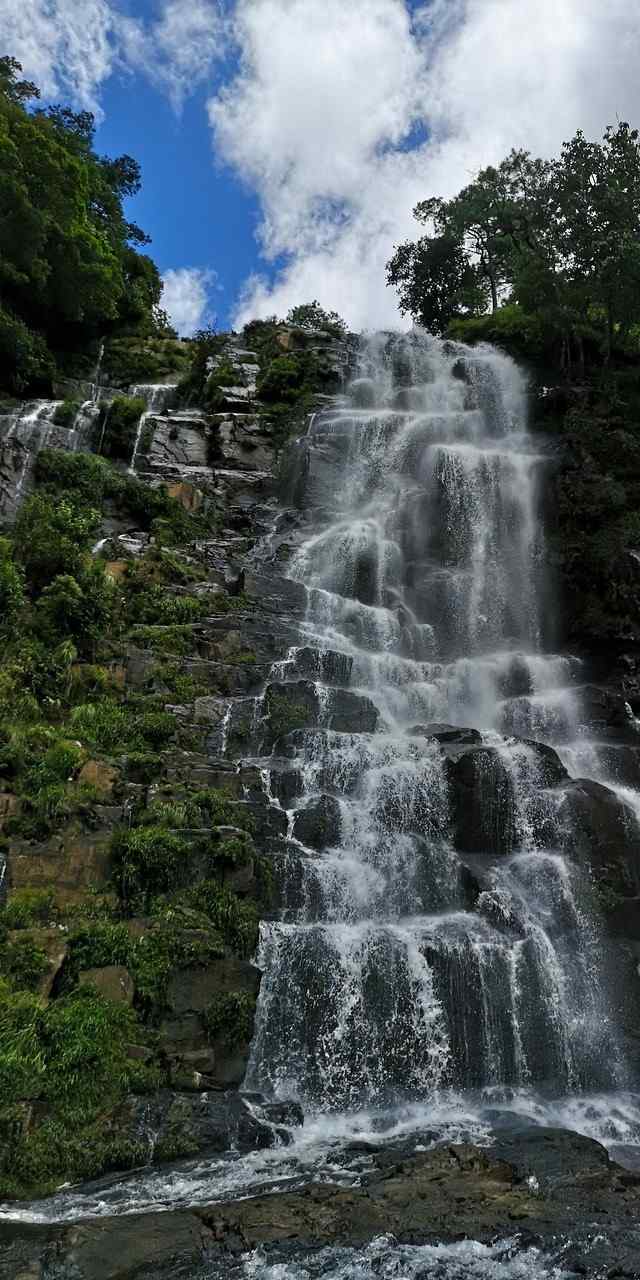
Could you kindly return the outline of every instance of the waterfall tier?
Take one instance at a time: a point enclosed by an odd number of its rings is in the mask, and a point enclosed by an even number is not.
[[[537,1088],[563,1093],[617,1088],[626,1070],[609,1004],[605,955],[585,861],[576,856],[575,802],[568,770],[579,760],[579,775],[610,783],[612,752],[590,735],[586,678],[579,660],[554,652],[553,591],[546,572],[539,505],[546,462],[544,444],[527,432],[526,382],[511,360],[490,348],[469,349],[414,333],[405,339],[381,335],[363,344],[359,368],[345,396],[312,418],[307,437],[295,445],[292,488],[306,521],[287,573],[307,591],[302,641],[273,670],[267,697],[250,712],[255,753],[287,757],[266,770],[272,794],[287,813],[288,831],[276,854],[280,915],[263,926],[259,965],[265,971],[247,1086],[277,1097],[297,1097],[313,1113],[425,1102],[447,1089]],[[264,734],[264,715],[274,701],[303,706],[305,727],[275,742]],[[633,837],[637,824],[628,786],[616,783]],[[635,727],[626,709],[619,735],[634,757]]]

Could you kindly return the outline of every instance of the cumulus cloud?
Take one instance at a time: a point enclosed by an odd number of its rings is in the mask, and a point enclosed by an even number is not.
[[[107,0],[18,0],[0,0],[0,27],[3,37],[3,51],[15,56],[22,64],[26,75],[38,84],[44,97],[53,99],[70,95],[76,104],[99,114],[99,93],[101,87],[112,71],[115,57],[117,16]]]
[[[150,80],[166,91],[175,109],[179,111],[190,93],[209,78],[214,64],[225,48],[225,18],[217,0],[163,0],[155,20],[147,26],[130,19],[121,25],[122,43],[126,59],[131,67],[145,73]]]
[[[211,271],[187,267],[167,270],[163,277],[163,290],[161,305],[167,312],[172,323],[180,336],[191,336],[196,330],[212,320],[210,309],[210,292],[215,280],[215,274]]]
[[[125,14],[114,0],[0,0],[0,23],[4,48],[22,63],[25,73],[37,83],[45,98],[69,100],[101,117],[100,94],[104,83],[116,69],[141,73],[168,94],[175,109],[179,111],[186,97],[208,77],[223,48],[225,24],[218,0],[157,0],[152,17],[147,21]]]
[[[434,194],[451,195],[482,166],[497,161],[514,145],[548,156],[579,126],[596,137],[615,116],[636,119],[640,116],[640,84],[636,73],[640,39],[640,12],[626,0],[562,0],[432,0],[417,9],[400,0],[238,0],[234,31],[240,54],[240,71],[208,106],[217,151],[259,193],[263,211],[260,239],[265,259],[285,259],[273,282],[256,276],[247,284],[235,321],[286,310],[294,303],[314,297],[340,310],[354,326],[386,324],[397,320],[393,293],[385,288],[384,266],[395,243],[417,231],[410,214],[416,200]]]

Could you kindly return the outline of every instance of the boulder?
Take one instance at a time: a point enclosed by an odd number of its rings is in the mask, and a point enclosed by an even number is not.
[[[95,987],[102,996],[111,1001],[128,1005],[132,1005],[135,992],[134,983],[127,969],[122,966],[112,965],[84,970],[79,977],[79,986],[85,986],[90,985]]]
[[[514,850],[516,842],[515,798],[512,780],[499,753],[495,748],[480,746],[466,748],[455,757],[448,760],[448,767],[455,848],[464,853],[488,853],[494,855],[508,855]]]
[[[321,727],[340,733],[374,733],[378,722],[378,712],[372,701],[367,697],[342,689],[329,689],[322,699],[315,684],[307,681],[299,681],[290,683],[273,683],[268,686],[265,697],[265,714],[267,722],[265,747],[270,750],[277,740],[296,730]]]
[[[233,956],[227,956],[203,966],[175,970],[169,980],[166,997],[167,1014],[160,1028],[160,1046],[170,1066],[172,1080],[197,1089],[238,1087],[242,1082],[246,1071],[252,1027],[248,1027],[248,1036],[229,1037],[221,1034],[212,1037],[206,1029],[206,1014],[218,997],[230,995],[246,996],[255,1002],[260,986],[260,972],[249,963]]]
[[[83,766],[78,776],[78,783],[88,785],[95,788],[99,798],[103,800],[112,799],[114,789],[119,777],[119,773],[117,769],[103,761],[89,760]]]
[[[10,843],[7,861],[9,887],[14,891],[24,888],[55,888],[58,901],[62,906],[71,905],[82,900],[90,889],[107,887],[110,871],[110,832],[82,835],[63,831],[57,833],[46,842],[35,844],[17,840]]]
[[[334,797],[323,795],[314,800],[304,808],[296,812],[293,825],[293,837],[302,844],[316,850],[337,845],[340,839],[341,827],[340,805]]]
[[[595,886],[599,906],[613,932],[622,932],[627,936],[640,938],[640,914],[638,907],[640,896],[640,829],[635,812],[611,789],[591,780],[578,780],[565,785],[559,804],[558,817],[562,827],[564,847],[579,862],[588,868]]]

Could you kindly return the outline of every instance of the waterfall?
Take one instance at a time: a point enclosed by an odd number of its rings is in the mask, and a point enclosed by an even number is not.
[[[295,1097],[316,1114],[424,1101],[447,1089],[546,1088],[558,1093],[616,1088],[625,1073],[608,1011],[600,940],[584,875],[566,853],[553,784],[565,776],[558,758],[524,739],[570,744],[580,737],[580,661],[548,650],[547,597],[538,495],[546,465],[544,446],[527,432],[526,381],[511,359],[488,347],[466,348],[415,332],[407,337],[377,336],[362,343],[359,369],[345,395],[312,417],[307,436],[296,445],[304,534],[290,562],[289,576],[307,588],[303,644],[271,673],[279,683],[313,676],[319,714],[315,728],[296,734],[289,764],[299,780],[279,869],[281,908],[277,918],[263,924],[258,964],[264,973],[247,1086],[277,1097]],[[375,732],[337,733],[321,710],[354,695],[378,714]]]
[[[139,384],[130,387],[129,394],[133,397],[143,399],[146,404],[146,409],[141,415],[137,426],[130,464],[128,469],[130,474],[135,474],[137,461],[145,427],[149,419],[165,410],[176,392],[176,385],[158,384]]]

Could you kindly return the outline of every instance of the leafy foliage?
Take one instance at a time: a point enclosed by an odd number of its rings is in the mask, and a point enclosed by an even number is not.
[[[20,66],[14,59],[0,59],[0,287],[3,299],[0,315],[0,367],[3,384],[12,391],[36,390],[47,385],[56,370],[51,351],[90,344],[101,334],[126,327],[155,326],[154,313],[161,296],[161,279],[153,262],[137,250],[148,238],[126,218],[122,202],[140,188],[139,165],[129,156],[107,159],[94,152],[94,120],[88,112],[76,113],[65,107],[30,110],[30,104],[38,95],[35,86],[19,79]]]
[[[613,345],[624,345],[640,315],[637,299],[640,282],[640,145],[638,132],[622,121],[616,128],[608,127],[600,143],[588,141],[581,131],[563,145],[559,158],[549,161],[533,158],[525,151],[512,151],[500,165],[485,169],[451,201],[432,197],[418,204],[413,215],[428,230],[420,240],[399,245],[388,265],[388,282],[398,288],[401,310],[435,332],[445,333],[453,321],[483,316],[489,307],[495,312],[506,302],[518,304],[525,318],[531,317],[566,372],[584,367],[585,343],[609,361]]]

